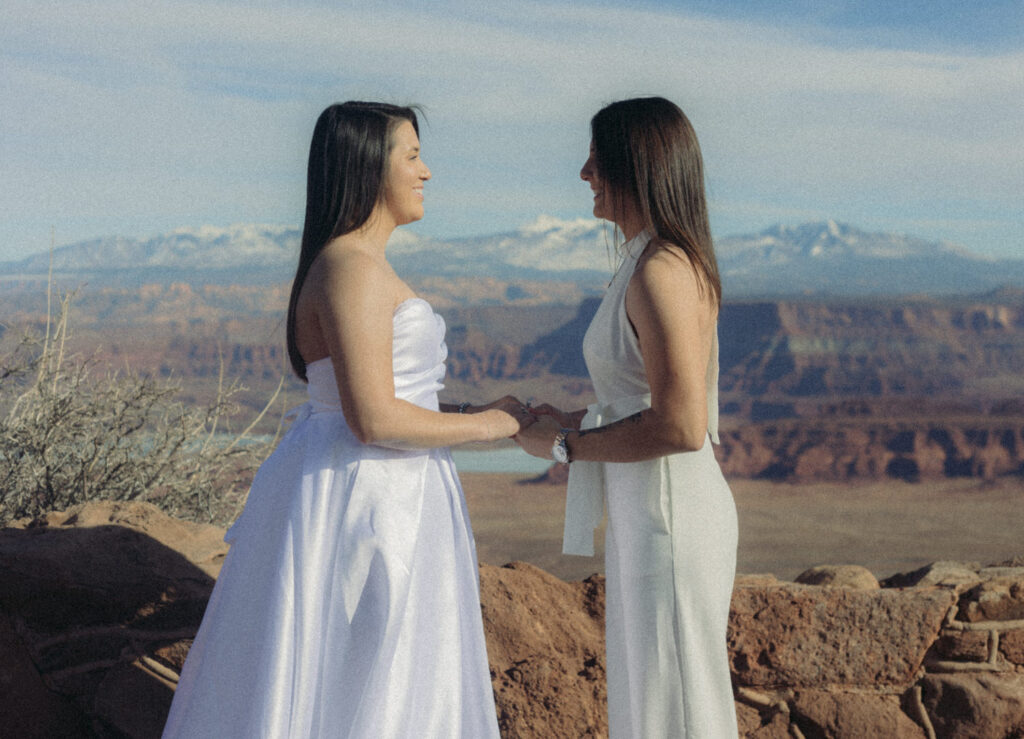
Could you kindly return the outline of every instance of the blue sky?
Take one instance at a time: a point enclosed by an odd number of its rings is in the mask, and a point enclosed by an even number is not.
[[[606,102],[635,95],[660,94],[675,100],[694,121],[704,152],[714,232],[719,236],[760,230],[770,225],[831,218],[871,230],[897,231],[956,242],[983,256],[1024,256],[1024,2],[989,1],[787,2],[557,2],[551,0],[492,2],[278,2],[99,0],[80,2],[2,1],[0,24],[0,261],[46,250],[53,235],[58,245],[106,235],[146,237],[180,227],[250,223],[302,225],[306,148],[316,115],[328,103],[357,97],[424,106],[423,155],[435,175],[427,187],[427,217],[411,229],[437,238],[511,230],[543,213],[569,219],[589,214],[590,194],[577,175],[587,150],[589,117]]]

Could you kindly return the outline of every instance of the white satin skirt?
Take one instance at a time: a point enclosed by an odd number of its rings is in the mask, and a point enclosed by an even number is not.
[[[363,445],[353,437],[340,412],[310,412],[309,406],[258,472],[243,514],[225,537],[232,544],[185,665],[163,737],[199,738],[398,737],[498,737],[498,731],[480,610],[477,558],[462,491],[447,449],[408,452]]]

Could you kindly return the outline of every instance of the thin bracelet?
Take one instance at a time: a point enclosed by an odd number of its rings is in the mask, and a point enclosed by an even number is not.
[[[471,403],[467,402],[461,402],[458,407],[458,413],[463,414],[465,413],[467,408],[471,406]]]

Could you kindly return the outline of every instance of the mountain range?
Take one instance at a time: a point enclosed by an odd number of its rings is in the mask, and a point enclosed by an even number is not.
[[[830,220],[793,226],[777,225],[755,234],[722,237],[715,244],[725,292],[728,297],[818,295],[972,294],[1007,286],[1024,288],[1024,259],[993,259],[977,256],[949,242],[931,241],[902,234],[869,232]],[[194,284],[274,284],[290,280],[302,235],[298,228],[245,224],[228,227],[182,228],[144,241],[121,236],[80,242],[55,249],[51,257],[55,275],[121,285],[179,281]],[[606,222],[592,219],[563,220],[544,215],[513,232],[449,239],[423,237],[404,230],[396,231],[389,246],[389,258],[401,274],[429,277],[491,277],[508,281],[523,280],[573,282],[595,293],[605,285],[616,264],[616,234]],[[0,263],[0,273],[14,279],[45,275],[50,268],[51,254],[42,253],[17,261]]]

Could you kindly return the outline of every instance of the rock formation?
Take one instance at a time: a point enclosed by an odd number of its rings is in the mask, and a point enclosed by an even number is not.
[[[227,547],[223,542],[224,529],[179,521],[144,503],[115,503],[103,501],[82,505],[34,520],[23,520],[0,532],[0,640],[12,648],[5,650],[0,682],[0,736],[158,737],[188,645],[197,628]],[[29,725],[51,726],[53,705],[60,709],[62,732],[8,733],[7,717],[14,712]],[[24,691],[31,687],[31,697],[15,699],[11,689]]]
[[[798,482],[897,479],[909,482],[958,477],[974,477],[988,479],[1011,474],[1024,474],[1024,424],[1020,418],[995,418],[959,423],[955,420],[916,424],[866,420],[824,423],[820,421],[802,419],[749,425],[721,432],[722,445],[716,452],[726,475],[735,478],[757,478]]]
[[[739,576],[734,592],[728,641],[742,737],[1010,737],[1024,734],[1024,558],[989,566],[943,562],[877,582],[870,573],[856,566],[821,566],[801,574],[799,583],[782,582],[769,575]],[[221,529],[176,521],[147,504],[100,502],[0,529],[0,735],[26,737],[158,737],[179,672],[225,552]],[[604,579],[595,575],[581,582],[563,582],[529,564],[515,563],[501,567],[481,567],[482,607],[500,724],[505,737],[598,737],[607,735],[603,637]]]

